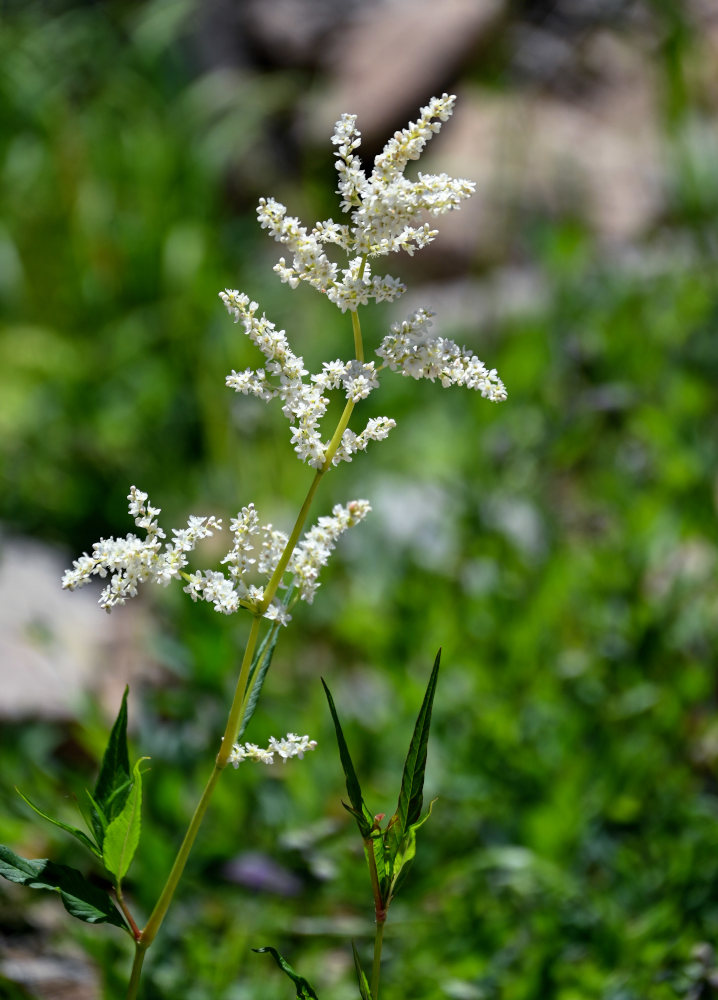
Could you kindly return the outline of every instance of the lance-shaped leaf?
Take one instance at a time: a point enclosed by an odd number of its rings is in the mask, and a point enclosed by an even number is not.
[[[133,781],[122,810],[108,826],[105,832],[103,844],[103,861],[108,871],[116,877],[118,884],[124,877],[138,847],[141,825],[142,779],[141,763],[149,758],[142,757],[136,763],[133,769]]]
[[[424,824],[431,814],[435,799],[431,803],[425,816],[411,826],[400,842],[390,861],[388,882],[387,905],[390,903],[405,879],[416,852],[416,831]]]
[[[360,994],[361,1000],[372,1000],[372,996],[367,978],[362,968],[357,950],[353,941],[352,947],[354,963]]]
[[[122,811],[131,785],[131,778],[127,740],[127,697],[129,688],[125,687],[119,712],[111,731],[106,749],[104,753],[100,771],[94,791],[90,797],[92,805],[91,813],[92,825],[99,845],[102,846],[106,826]]]
[[[270,953],[281,970],[291,979],[295,986],[297,1000],[319,1000],[311,984],[303,977],[298,974],[276,949],[270,946],[265,947],[252,949],[255,953]]]
[[[4,845],[0,845],[0,875],[9,880],[36,889],[42,889],[58,892],[67,911],[78,919],[91,924],[106,922],[127,930],[125,922],[108,894],[85,879],[83,875],[75,869],[54,863],[46,859],[27,859],[20,857]]]
[[[333,721],[341,762],[345,777],[347,792],[352,806],[343,805],[355,818],[361,834],[363,838],[367,838],[372,830],[373,818],[364,802],[356,773],[329,688],[322,678],[322,683],[325,691]]]
[[[45,813],[16,787],[16,792],[33,811],[42,818],[75,837],[94,854],[99,858],[103,857],[96,844],[81,830],[52,817]]]
[[[389,821],[386,832],[386,841],[392,857],[396,854],[404,837],[412,826],[419,820],[423,802],[423,791],[432,709],[440,665],[441,649],[437,654],[419,714],[417,719],[404,766],[400,791],[396,812]]]
[[[248,680],[248,687],[249,695],[238,733],[237,740],[243,735],[254,712],[276,647],[281,626],[277,623],[270,628],[259,647],[253,659]]]

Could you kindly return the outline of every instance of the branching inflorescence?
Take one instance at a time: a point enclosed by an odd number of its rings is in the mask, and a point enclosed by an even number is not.
[[[273,270],[292,287],[306,281],[342,310],[354,313],[369,302],[394,301],[406,290],[402,282],[389,275],[371,275],[370,260],[403,250],[411,255],[438,235],[423,218],[451,212],[473,193],[475,185],[467,180],[420,173],[414,181],[403,173],[452,113],[456,98],[445,94],[422,107],[419,119],[392,137],[375,160],[373,172],[367,177],[355,153],[361,143],[355,115],[341,115],[333,134],[342,210],[350,216],[347,224],[321,220],[309,231],[275,199],[260,199],[257,211],[260,224],[291,253],[291,264],[282,256]],[[146,494],[132,486],[129,513],[147,536],[101,539],[64,574],[63,586],[69,590],[85,585],[93,575],[111,578],[101,593],[99,604],[108,611],[136,595],[138,584],[150,581],[166,585],[173,579],[184,579],[190,597],[210,602],[221,613],[230,614],[244,608],[285,625],[290,617],[276,590],[295,584],[299,598],[311,602],[318,585],[318,576],[342,531],[363,519],[371,508],[364,499],[337,506],[295,545],[267,602],[265,584],[271,581],[290,540],[285,533],[261,522],[253,504],[246,505],[230,523],[234,545],[221,561],[227,570],[198,570],[187,574],[188,555],[199,541],[222,527],[217,517],[190,517],[187,528],[173,530],[173,540],[162,546],[165,536]],[[443,386],[464,385],[492,401],[503,401],[507,395],[500,377],[467,349],[431,331],[431,312],[421,309],[392,326],[375,351],[380,363],[364,361],[361,339],[355,339],[357,358],[324,362],[319,373],[310,374],[282,331],[277,329],[246,294],[227,289],[219,294],[227,309],[265,358],[264,367],[231,373],[225,381],[229,387],[267,402],[278,397],[290,425],[292,445],[299,458],[322,473],[387,436],[396,423],[388,416],[372,416],[358,433],[346,425],[337,440],[324,438],[320,428],[329,404],[328,392],[340,390],[351,405],[361,402],[378,386],[380,373],[386,368],[414,378],[438,379]],[[333,243],[349,258],[343,269],[324,252]]]
[[[282,331],[276,329],[247,294],[228,289],[219,294],[226,308],[264,358],[263,366],[229,374],[227,386],[267,402],[278,398],[290,424],[292,445],[299,459],[316,471],[290,533],[262,522],[253,503],[246,504],[229,523],[233,543],[216,569],[189,569],[189,559],[198,542],[223,528],[219,518],[191,516],[185,528],[173,529],[169,541],[146,494],[133,486],[128,497],[130,516],[143,534],[100,540],[63,575],[63,587],[72,590],[85,585],[95,576],[108,579],[98,603],[109,612],[137,594],[140,583],[180,580],[193,600],[208,601],[223,615],[248,610],[252,620],[227,721],[213,768],[163,888],[145,927],[140,930],[122,898],[121,883],[139,839],[140,760],[131,775],[126,750],[121,760],[116,750],[120,730],[126,743],[126,695],[111,738],[109,752],[119,789],[108,786],[105,761],[92,802],[98,809],[93,841],[78,833],[113,874],[122,919],[110,899],[101,910],[80,910],[80,919],[111,920],[131,931],[137,948],[126,998],[137,999],[144,957],[165,918],[218,779],[228,765],[300,757],[317,745],[307,735],[270,739],[268,747],[238,742],[254,711],[282,624],[286,626],[295,600],[313,601],[321,572],[343,531],[363,520],[371,508],[365,499],[337,505],[306,531],[309,511],[320,481],[331,468],[388,435],[396,423],[390,416],[371,416],[358,432],[349,427],[353,411],[378,385],[383,371],[471,388],[493,402],[507,398],[502,380],[470,351],[431,331],[432,313],[422,308],[392,326],[375,351],[377,360],[366,361],[357,309],[371,302],[395,301],[406,291],[402,281],[388,274],[372,274],[374,260],[402,251],[412,255],[438,235],[427,220],[457,208],[475,190],[472,181],[419,172],[413,181],[404,172],[453,112],[455,97],[444,94],[421,109],[419,119],[390,138],[367,177],[356,154],[361,142],[355,116],[343,115],[336,124],[333,136],[344,224],[325,219],[309,230],[277,200],[261,198],[257,212],[260,224],[286,249],[274,269],[292,289],[305,281],[352,318],[354,357],[324,361],[320,371],[310,374]],[[377,924],[371,994],[365,980],[362,995],[377,996],[382,927],[401,870],[413,855],[413,839],[419,820],[428,725],[439,657],[412,741],[397,811],[385,830],[367,813],[346,751],[342,757],[348,792],[365,841],[375,893]],[[37,880],[37,864],[6,853],[4,873],[13,881]],[[328,436],[322,429],[331,391],[343,393],[346,403],[335,429]],[[341,748],[341,730],[327,690]],[[341,264],[330,257],[337,250],[345,255]]]

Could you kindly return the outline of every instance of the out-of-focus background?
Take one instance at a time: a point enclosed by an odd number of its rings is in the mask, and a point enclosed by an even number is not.
[[[67,820],[96,771],[109,723],[128,679],[133,748],[152,757],[145,793],[145,834],[126,886],[140,920],[151,908],[217,746],[247,625],[191,603],[179,588],[153,591],[108,618],[95,606],[96,592],[61,593],[60,572],[98,537],[130,531],[125,497],[132,482],[148,492],[168,529],[195,512],[229,517],[253,499],[265,519],[287,527],[311,477],[293,455],[282,415],[222,388],[226,372],[258,362],[216,296],[225,285],[249,292],[311,362],[351,354],[349,320],[308,287],[292,292],[270,271],[279,250],[255,224],[256,198],[273,194],[308,222],[338,214],[329,134],[341,111],[357,112],[367,160],[437,92],[458,93],[458,110],[421,165],[476,180],[477,197],[441,224],[438,242],[415,258],[390,262],[411,288],[399,305],[365,312],[367,345],[418,303],[436,309],[443,332],[470,346],[506,380],[510,400],[495,407],[471,392],[393,377],[371,399],[370,411],[396,417],[396,431],[325,481],[315,514],[356,495],[371,499],[375,514],[343,541],[313,606],[300,608],[281,641],[249,739],[305,731],[320,741],[317,753],[281,768],[245,767],[223,779],[170,918],[147,962],[147,999],[282,1000],[292,987],[255,947],[275,944],[327,999],[355,998],[349,939],[367,956],[373,931],[370,891],[354,827],[340,804],[344,786],[318,675],[330,682],[373,810],[391,812],[412,724],[437,647],[444,649],[426,791],[439,796],[409,881],[392,910],[385,943],[384,993],[398,1000],[637,1000],[712,996],[718,982],[712,946],[718,934],[717,486],[718,428],[718,12],[712,0],[243,0],[107,0],[90,4],[5,2],[0,40],[0,367],[2,839],[20,853],[88,868],[80,848],[28,813],[13,785]],[[1,996],[87,999],[122,996],[130,949],[115,931],[78,925],[51,899],[0,885]],[[223,542],[201,548],[196,566],[212,565]]]

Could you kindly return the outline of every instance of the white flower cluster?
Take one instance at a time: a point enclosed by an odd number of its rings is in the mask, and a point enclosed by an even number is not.
[[[282,256],[274,270],[294,289],[302,280],[323,293],[343,311],[355,311],[366,303],[396,300],[406,289],[396,277],[372,275],[369,259],[405,250],[410,255],[433,240],[437,234],[421,216],[443,214],[457,207],[474,192],[474,183],[443,174],[431,175],[419,172],[415,181],[403,176],[409,161],[418,159],[427,143],[453,112],[455,97],[444,94],[421,109],[419,119],[394,135],[375,159],[372,173],[367,177],[356,154],[361,138],[354,115],[341,115],[333,134],[342,210],[350,215],[347,224],[337,224],[331,219],[318,222],[310,231],[273,198],[261,198],[257,211],[260,224],[292,254],[290,263]],[[257,317],[258,304],[234,289],[219,293],[226,307],[267,359],[264,368],[230,373],[226,385],[266,401],[278,396],[291,423],[292,444],[299,458],[317,469],[326,468],[329,443],[322,438],[320,424],[329,404],[328,391],[343,390],[347,399],[355,403],[365,398],[378,384],[377,374],[385,366],[416,378],[440,379],[442,385],[462,385],[473,388],[492,401],[504,401],[507,393],[495,370],[488,370],[478,357],[449,339],[428,334],[430,313],[421,309],[402,324],[393,326],[376,353],[385,363],[380,367],[359,361],[325,363],[321,372],[308,376],[302,358],[293,354],[284,331],[278,331],[264,315]],[[357,451],[365,449],[369,440],[382,440],[396,424],[389,417],[371,418],[359,434],[347,428],[331,462],[350,461]],[[334,244],[346,253],[348,263],[342,268],[327,255],[328,244]]]
[[[290,421],[291,441],[299,458],[317,469],[325,467],[329,442],[322,439],[320,424],[330,402],[325,392],[341,388],[348,400],[356,401],[366,398],[378,384],[374,363],[332,361],[323,364],[322,371],[305,380],[308,373],[304,366],[302,357],[294,354],[288,343],[285,332],[277,329],[265,316],[257,317],[258,304],[242,293],[227,289],[219,295],[236,322],[241,322],[247,335],[266,357],[266,366],[257,370],[232,371],[225,383],[238,392],[267,401],[277,397],[281,398],[283,412]],[[362,432],[358,435],[347,428],[332,462],[351,461],[357,450],[364,450],[370,440],[383,440],[396,423],[387,417],[371,418]]]
[[[376,352],[392,370],[399,370],[404,375],[415,379],[427,378],[433,381],[438,378],[443,386],[460,385],[480,391],[482,396],[493,401],[502,401],[506,399],[506,390],[495,369],[490,370],[474,355],[451,340],[430,334],[432,313],[420,308],[404,321],[391,326],[391,333],[385,337]]]
[[[129,533],[124,539],[102,539],[93,546],[92,556],[84,553],[63,576],[62,587],[72,590],[87,584],[92,576],[111,577],[109,584],[102,591],[99,604],[108,611],[137,594],[138,584],[152,581],[166,586],[170,580],[184,578],[187,583],[184,589],[195,601],[199,599],[212,603],[217,611],[229,615],[243,607],[253,611],[263,608],[263,617],[286,625],[291,618],[283,601],[275,596],[265,609],[265,588],[252,580],[271,578],[287,545],[288,535],[269,524],[262,525],[253,503],[245,506],[229,524],[234,538],[232,548],[221,561],[228,572],[208,570],[186,573],[187,556],[199,540],[222,528],[221,521],[213,517],[190,517],[186,529],[173,530],[174,540],[162,547],[161,540],[166,537],[157,520],[160,510],[148,504],[148,495],[133,486],[128,497],[130,514],[138,527],[147,531],[145,540]],[[320,517],[316,525],[306,532],[293,551],[280,587],[296,593],[297,598],[311,603],[319,585],[318,578],[343,532],[363,520],[372,509],[366,500],[354,500],[345,505],[334,505],[331,516]]]
[[[447,174],[431,175],[419,173],[416,180],[408,180],[403,174],[409,161],[418,159],[427,143],[453,112],[455,97],[444,94],[421,109],[419,119],[392,137],[375,160],[373,172],[367,177],[355,153],[361,140],[354,115],[343,114],[335,126],[332,143],[337,146],[336,161],[342,210],[350,215],[350,224],[337,224],[331,219],[317,223],[310,233],[296,217],[288,216],[286,207],[274,199],[261,199],[257,211],[260,224],[293,255],[290,265],[283,256],[274,267],[281,280],[295,287],[303,280],[323,293],[343,311],[356,309],[370,301],[393,301],[405,291],[404,283],[390,276],[372,276],[366,259],[403,251],[411,255],[432,241],[438,232],[422,219],[424,212],[437,216],[456,208],[474,192],[475,185],[468,180],[451,178]],[[342,270],[326,256],[325,244],[336,244],[348,254],[349,265]]]
[[[268,748],[263,748],[251,743],[239,744],[235,743],[232,748],[228,760],[236,769],[242,761],[249,760],[270,765],[275,762],[275,755],[282,759],[283,763],[294,756],[303,759],[304,753],[315,749],[318,743],[305,735],[300,737],[293,733],[288,733],[286,737],[280,740],[270,737]]]
[[[150,581],[166,586],[173,579],[179,579],[183,569],[187,564],[187,554],[194,549],[197,542],[221,528],[221,522],[213,517],[189,517],[187,528],[173,530],[173,540],[163,546],[161,540],[165,538],[165,532],[159,527],[157,518],[161,511],[148,503],[148,495],[132,486],[128,496],[130,513],[137,527],[145,530],[146,536],[143,540],[134,534],[129,534],[124,538],[102,539],[93,545],[92,555],[84,553],[63,576],[62,588],[73,590],[83,586],[95,575],[104,578],[110,573],[110,581],[100,594],[99,605],[108,611],[136,595],[138,584]]]
[[[252,503],[229,524],[234,536],[234,546],[221,562],[228,566],[228,576],[219,571],[197,571],[187,577],[188,583],[184,590],[195,600],[201,599],[212,603],[218,612],[231,615],[243,606],[255,611],[265,600],[264,587],[248,582],[259,575],[269,581],[275,570],[288,541],[286,533],[274,529],[271,524],[262,525]],[[338,504],[333,507],[332,515],[319,518],[317,524],[306,533],[294,549],[287,566],[287,580],[280,581],[281,589],[294,588],[298,598],[311,603],[319,585],[318,578],[322,567],[326,565],[340,535],[349,528],[364,519],[371,509],[367,500],[354,500],[345,506]],[[283,601],[275,597],[264,611],[264,617],[286,626],[291,618]]]

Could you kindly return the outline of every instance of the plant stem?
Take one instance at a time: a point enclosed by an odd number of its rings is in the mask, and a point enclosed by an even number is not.
[[[364,360],[363,345],[360,325],[357,311],[355,310],[351,312],[354,337],[355,354],[358,361],[363,362]]]
[[[116,889],[117,900],[131,930],[133,936],[136,942],[141,938],[141,933],[124,899],[124,898],[119,880]]]
[[[222,772],[226,766],[240,727],[246,702],[249,674],[257,643],[263,614],[274,597],[306,521],[312,501],[322,478],[330,468],[350,419],[355,404],[350,399],[346,405],[326,451],[324,464],[315,474],[284,550],[264,592],[264,598],[255,611],[221,745],[212,771],[188,827],[164,887],[145,927],[137,938],[136,951],[126,1000],[135,1000],[139,986],[144,955],[152,943],[167,913],[216,785]],[[356,353],[359,360],[364,357],[358,316],[353,311],[352,318]]]
[[[377,921],[375,933],[374,946],[374,951],[371,982],[371,992],[372,1000],[378,1000],[378,994],[380,974],[381,958],[383,935],[385,921]]]
[[[257,614],[254,618],[247,642],[234,695],[220,749],[216,759],[216,766],[220,771],[225,768],[240,726],[243,712],[243,706],[250,669],[259,634],[262,619]]]
[[[127,1000],[136,1000],[140,983],[142,967],[146,949],[137,941],[134,960],[127,992]]]
[[[186,861],[199,829],[216,784],[222,772],[216,762],[214,767],[193,815],[165,885],[145,928],[142,933],[140,944],[144,949],[148,948],[154,939],[168,909],[184,869]]]

